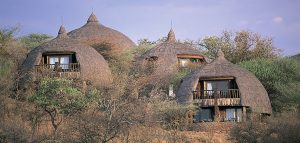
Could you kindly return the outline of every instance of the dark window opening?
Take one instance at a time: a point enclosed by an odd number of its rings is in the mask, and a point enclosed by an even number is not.
[[[240,92],[239,94],[239,90],[234,78],[232,78],[234,77],[225,79],[227,78],[205,79],[200,79],[196,87],[196,89],[194,92],[194,99],[212,99],[216,97],[217,98],[239,98]]]
[[[213,109],[211,108],[202,108],[200,109],[196,112],[196,113],[194,117],[195,122],[209,122],[213,121]]]
[[[40,65],[36,65],[36,69],[39,71],[43,70],[48,69],[61,72],[78,71],[79,71],[79,63],[77,62],[76,55],[74,52],[49,52],[47,53],[43,53]]]
[[[148,61],[157,61],[158,59],[158,57],[157,56],[153,56],[145,59]]]
[[[196,67],[203,64],[201,63],[204,63],[203,58],[196,58],[191,56],[191,57],[186,56],[184,57],[176,57],[178,58],[178,62],[179,66],[183,68],[188,68],[186,67],[191,68]]]

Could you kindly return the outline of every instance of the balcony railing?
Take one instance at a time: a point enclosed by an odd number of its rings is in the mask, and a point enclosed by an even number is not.
[[[36,65],[35,67],[35,71],[36,73],[40,73],[45,71],[62,72],[80,72],[80,64],[78,63],[72,63],[68,64],[50,64]]]
[[[193,98],[194,100],[201,99],[213,99],[218,98],[216,99],[221,98],[240,98],[240,96],[239,89],[228,89],[226,90],[207,90],[193,91]]]

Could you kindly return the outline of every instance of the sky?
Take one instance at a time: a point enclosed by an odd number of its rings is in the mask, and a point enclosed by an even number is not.
[[[292,55],[300,53],[300,0],[146,0],[50,0],[1,0],[0,11],[0,27],[5,28],[19,26],[20,30],[16,35],[21,36],[33,33],[38,33],[56,36],[59,28],[63,24],[68,32],[85,24],[87,19],[92,12],[94,12],[101,24],[119,31],[125,34],[136,43],[139,39],[146,38],[153,40],[166,36],[171,27],[171,20],[177,39],[184,40],[189,39],[196,40],[204,38],[208,36],[220,36],[224,30],[234,31],[248,30],[259,34],[265,37],[269,37],[273,38],[275,47],[280,48],[285,56]]]

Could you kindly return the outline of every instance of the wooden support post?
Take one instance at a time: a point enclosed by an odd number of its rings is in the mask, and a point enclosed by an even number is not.
[[[220,116],[219,107],[217,101],[218,97],[217,99],[217,93],[218,92],[214,91],[214,96],[213,94],[214,98],[214,112],[215,116],[214,114],[214,120],[215,122],[219,122],[220,120]]]
[[[83,93],[86,93],[87,89],[87,85],[86,81],[82,81],[82,89]]]
[[[244,121],[245,123],[247,116],[246,111],[246,107],[242,107],[242,121]]]

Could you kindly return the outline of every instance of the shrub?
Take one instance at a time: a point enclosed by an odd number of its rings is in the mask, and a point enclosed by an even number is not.
[[[266,89],[270,97],[272,106],[274,111],[279,112],[288,110],[291,111],[297,111],[299,106],[300,100],[300,62],[296,60],[287,58],[280,59],[258,59],[247,61],[240,63],[241,66],[247,69],[256,75],[256,76],[262,83]]]
[[[300,138],[300,122],[299,118],[295,117],[295,115],[290,113],[284,113],[275,117],[271,117],[267,118],[264,122],[250,121],[244,122],[238,125],[232,130],[231,135],[239,142],[262,142],[266,143],[293,142],[299,142]]]

